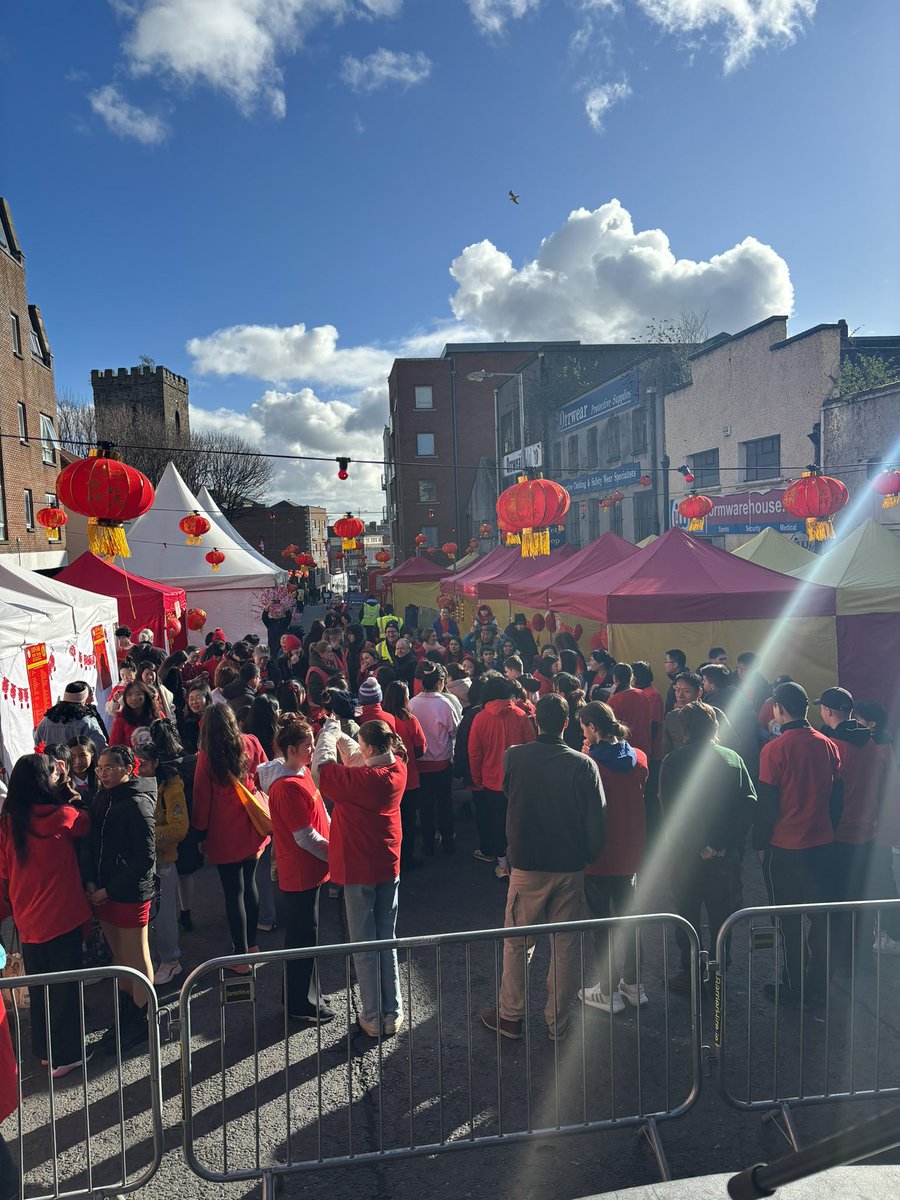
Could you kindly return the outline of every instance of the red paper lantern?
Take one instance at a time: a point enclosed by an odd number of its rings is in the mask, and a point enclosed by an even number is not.
[[[35,515],[37,523],[48,530],[56,530],[68,523],[68,515],[61,509],[54,507],[43,507],[37,511]]]
[[[315,567],[315,560],[313,556],[305,551],[295,556],[295,562],[300,566],[310,568]]]
[[[458,548],[458,544],[453,542],[447,542],[442,545],[441,549],[451,562],[455,560]]]
[[[508,546],[513,544],[517,545],[521,545],[521,538],[518,532],[498,517],[498,528],[501,540]]]
[[[678,510],[681,516],[688,519],[688,531],[693,532],[703,531],[705,525],[705,519],[713,507],[713,501],[706,495],[692,493],[679,503]]]
[[[415,536],[415,545],[419,548],[426,546],[428,540],[427,535],[421,533]]]
[[[900,470],[889,468],[880,473],[871,480],[871,486],[876,493],[882,496],[882,509],[897,507],[900,502]]]
[[[137,470],[117,460],[99,454],[77,461],[60,472],[55,486],[61,505],[89,518],[88,538],[90,551],[106,557],[131,557],[122,523],[137,518],[151,507],[155,498],[154,488],[147,477]]]
[[[221,565],[225,560],[225,554],[215,548],[205,555],[205,559],[211,566],[212,571],[216,572],[220,570]]]
[[[649,487],[653,484],[653,479],[651,475],[647,474],[642,474],[639,479],[639,484],[643,487]]]
[[[436,547],[428,547],[426,552],[430,555],[432,555],[433,556],[436,552]]]
[[[528,480],[522,475],[518,482],[505,490],[498,499],[496,508],[498,519],[514,531],[521,533],[522,557],[533,557],[550,554],[549,526],[563,522],[569,509],[570,499],[568,492],[554,481],[543,479]]]
[[[532,618],[531,625],[534,632],[541,633],[545,627],[545,620],[541,613],[535,613]]]
[[[828,540],[835,536],[830,518],[848,503],[849,493],[845,485],[832,477],[810,473],[790,485],[782,495],[782,506],[785,511],[806,520],[807,536],[810,541]]]
[[[477,550],[478,546],[478,539],[472,537],[468,543],[468,551],[471,553]]]
[[[492,528],[490,524],[485,522],[480,525],[479,530],[480,537],[483,539],[489,538],[492,534]]]
[[[445,593],[438,594],[436,601],[436,605],[438,609],[444,608],[453,609],[455,602],[455,598]]]
[[[385,564],[391,561],[391,555],[389,551],[384,550],[380,550],[375,553],[375,561],[381,564]]]
[[[181,632],[182,624],[179,619],[170,614],[167,618],[166,622],[166,626],[170,639],[174,639]]]
[[[346,551],[356,549],[356,540],[364,531],[364,523],[348,513],[334,524],[334,534],[342,538],[342,548]]]
[[[179,522],[179,529],[187,535],[186,544],[192,546],[201,544],[203,534],[208,533],[211,527],[211,522],[197,511],[193,511]]]
[[[187,623],[189,630],[194,631],[202,630],[207,620],[207,613],[201,608],[190,608],[187,613]]]
[[[610,499],[611,503],[615,504],[619,504],[623,502],[625,497],[621,491],[616,491],[611,494]]]
[[[556,632],[557,628],[557,620],[555,612],[551,610],[546,614],[545,623],[545,627],[548,632],[552,634]]]

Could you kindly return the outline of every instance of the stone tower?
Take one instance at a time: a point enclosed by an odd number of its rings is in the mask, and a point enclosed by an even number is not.
[[[174,374],[162,365],[91,371],[91,378],[98,440],[122,441],[122,429],[135,428],[141,437],[158,436],[161,444],[176,447],[187,446],[190,434],[189,417],[189,383],[187,378]]]

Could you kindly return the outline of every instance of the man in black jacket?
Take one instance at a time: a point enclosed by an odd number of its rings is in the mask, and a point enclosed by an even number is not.
[[[547,694],[536,705],[538,739],[527,745],[509,747],[504,758],[504,791],[508,798],[507,823],[508,855],[511,871],[504,925],[508,928],[584,919],[584,868],[601,853],[605,836],[605,799],[598,769],[591,758],[568,747],[562,737],[570,715],[567,702],[558,694]],[[578,986],[580,974],[579,934],[552,935],[545,1016],[551,1041],[564,1037],[568,1026],[568,1008]],[[505,939],[503,972],[499,995],[499,1010],[482,1010],[482,1023],[510,1039],[521,1038],[527,999],[525,984],[526,949],[524,937]]]

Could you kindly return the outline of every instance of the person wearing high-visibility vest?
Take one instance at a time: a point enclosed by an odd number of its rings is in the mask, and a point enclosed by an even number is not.
[[[383,640],[388,626],[395,625],[399,632],[401,624],[400,619],[394,612],[392,605],[386,604],[381,615],[376,620],[379,640]]]
[[[368,641],[374,643],[378,640],[378,620],[382,613],[381,606],[374,597],[369,596],[363,605],[360,622],[365,632]]]

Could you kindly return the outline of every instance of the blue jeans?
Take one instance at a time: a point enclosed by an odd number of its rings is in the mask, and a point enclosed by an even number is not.
[[[350,942],[358,942],[393,939],[395,935],[398,907],[399,878],[373,885],[344,884],[344,894]],[[370,1022],[381,1018],[381,1014],[399,1016],[403,1011],[396,950],[388,950],[378,953],[366,953],[354,954],[354,964],[359,985],[364,1019]]]

